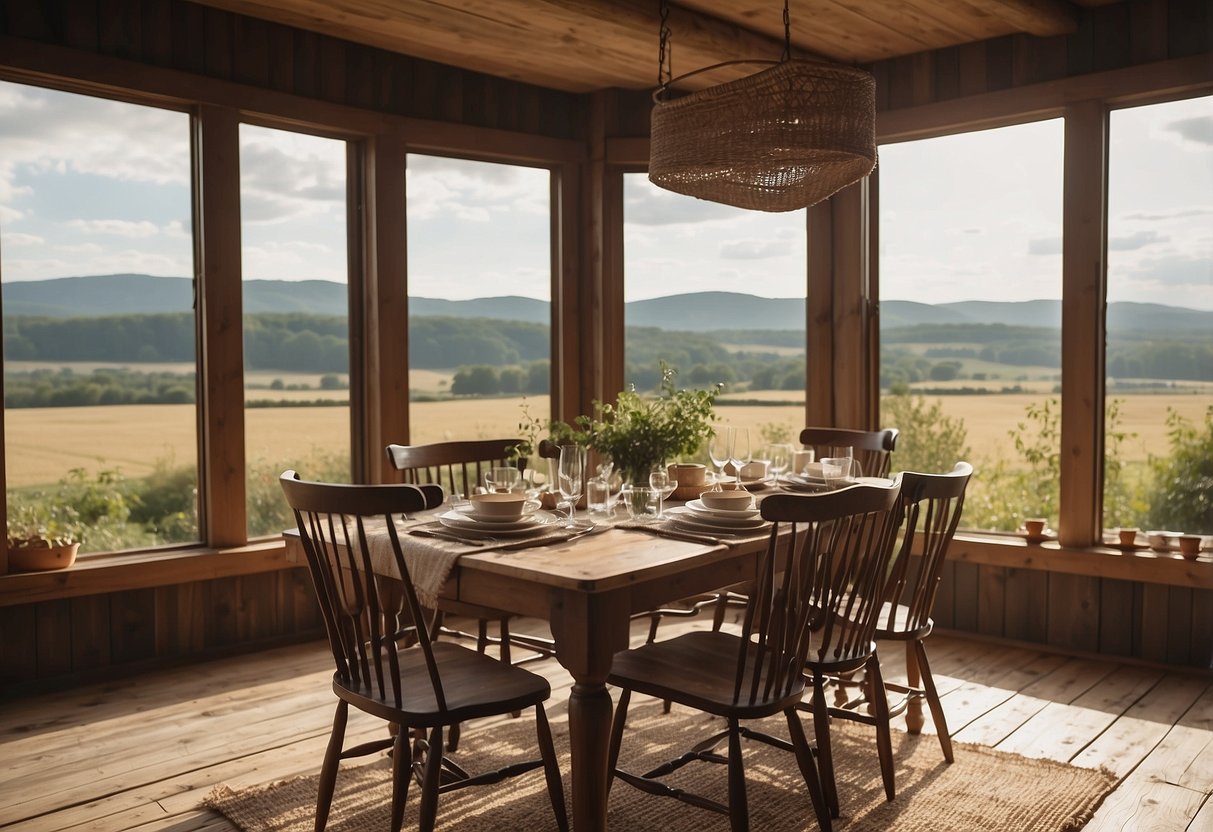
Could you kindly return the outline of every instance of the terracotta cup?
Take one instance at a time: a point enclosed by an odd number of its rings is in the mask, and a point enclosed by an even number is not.
[[[1044,531],[1047,524],[1047,520],[1040,518],[1030,518],[1024,520],[1023,524],[1026,534],[1029,539],[1039,539],[1043,537]]]
[[[677,481],[679,487],[694,486],[703,486],[706,482],[706,466],[694,463],[675,463],[668,466],[668,473],[671,478]]]
[[[1200,536],[1196,535],[1181,535],[1178,539],[1180,551],[1183,557],[1190,560],[1196,559],[1199,554],[1202,540]]]
[[[1118,533],[1120,544],[1124,546],[1130,546],[1135,545],[1138,532],[1138,529],[1134,528],[1121,528]]]

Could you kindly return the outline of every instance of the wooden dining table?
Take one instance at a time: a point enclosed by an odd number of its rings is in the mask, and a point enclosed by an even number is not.
[[[571,763],[573,826],[579,832],[607,829],[608,747],[613,704],[605,683],[615,654],[629,647],[631,616],[678,599],[755,579],[756,553],[765,548],[765,539],[756,537],[736,542],[713,544],[671,539],[643,531],[614,528],[585,538],[519,550],[470,552],[460,558],[443,590],[442,597],[549,620],[555,643],[556,658],[574,679],[568,705]],[[288,550],[301,562],[305,560],[297,537],[287,534]]]

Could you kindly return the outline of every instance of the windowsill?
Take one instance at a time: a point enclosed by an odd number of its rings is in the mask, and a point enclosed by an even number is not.
[[[1185,560],[1177,553],[1162,553],[1151,550],[1125,551],[1108,547],[1075,548],[1062,546],[1054,541],[1031,543],[1019,538],[1003,535],[982,535],[975,533],[957,533],[949,550],[948,558],[953,561],[1002,567],[1117,579],[1193,588],[1213,589],[1213,558],[1206,552],[1194,561]]]
[[[83,558],[68,569],[0,575],[0,607],[6,606],[295,568],[301,566],[288,560],[283,540],[277,539],[226,549],[199,548],[143,553],[106,555]],[[1080,549],[1060,546],[1056,541],[1033,544],[1008,535],[957,534],[949,553],[950,561],[1144,582],[1192,588],[1213,589],[1213,559],[1206,553],[1193,562],[1182,559],[1178,554],[1147,551],[1126,552],[1104,547]]]
[[[287,560],[283,540],[275,539],[232,548],[196,548],[82,557],[72,566],[65,569],[0,575],[0,607],[104,593],[161,586],[299,567]]]

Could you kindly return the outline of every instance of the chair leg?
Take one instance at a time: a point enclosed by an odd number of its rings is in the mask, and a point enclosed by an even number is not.
[[[478,619],[477,642],[477,652],[485,653],[487,648],[488,642],[487,621],[484,619]]]
[[[410,732],[402,727],[396,732],[392,755],[392,771],[393,783],[391,817],[391,832],[399,832],[402,827],[408,791],[412,773],[410,744],[409,740]]]
[[[332,800],[348,716],[348,702],[339,699],[335,712],[333,726],[320,773],[314,832],[323,832],[326,826]]]
[[[921,688],[921,677],[919,664],[917,658],[917,640],[910,640],[905,643],[906,658],[907,686],[912,690]],[[905,719],[908,733],[919,734],[924,724],[921,702],[918,697],[910,695],[906,708]]]
[[[829,714],[824,690],[825,678],[814,672],[812,708],[819,766],[823,787],[823,792],[833,818],[840,814],[832,756],[829,728]]]
[[[448,731],[447,744],[446,748],[448,752],[453,753],[457,751],[461,735],[461,723],[456,723],[449,726]]]
[[[500,659],[502,663],[508,665],[512,663],[510,641],[509,620],[507,616],[498,620],[499,627],[500,643],[499,647],[500,653]]]
[[[883,782],[887,800],[892,801],[895,796],[895,774],[892,748],[889,707],[881,669],[877,654],[873,653],[866,666],[865,674],[870,683],[870,700],[874,708],[877,747]]]
[[[621,688],[619,695],[619,699],[616,705],[608,747],[607,785],[608,795],[614,779],[614,774],[618,761],[630,698],[630,688]]]
[[[436,726],[430,730],[427,755],[422,782],[422,792],[419,813],[419,832],[433,832],[436,819],[439,787],[441,779],[442,751],[442,726]]]
[[[820,776],[797,710],[793,708],[784,712],[788,724],[790,738],[794,747],[797,762],[806,785],[815,814],[822,832],[832,832],[832,819],[825,803]]]
[[[924,644],[921,640],[915,640],[914,645],[921,671],[923,687],[935,727],[938,734],[944,758],[949,764],[954,760],[952,744],[944,713],[930,668]]]
[[[729,719],[728,791],[730,824],[732,832],[749,832],[749,817],[739,725],[737,719]]]
[[[536,704],[537,738],[542,759],[549,796],[560,832],[568,832],[568,820],[561,775],[548,721],[542,704]]]

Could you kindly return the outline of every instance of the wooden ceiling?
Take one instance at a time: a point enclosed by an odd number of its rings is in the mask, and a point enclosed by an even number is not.
[[[658,0],[195,0],[208,5],[450,65],[571,92],[585,92],[608,87],[647,88],[657,83]],[[1046,37],[1074,32],[1083,9],[1118,0],[791,0],[792,43],[795,54],[858,64],[1017,33]],[[670,6],[674,75],[725,61],[779,58],[783,39],[782,4],[777,0],[680,0]],[[683,84],[689,90],[754,72],[751,65],[699,75]]]

